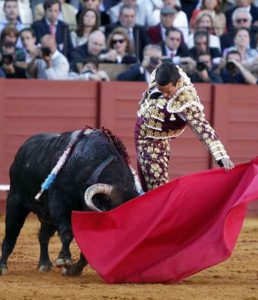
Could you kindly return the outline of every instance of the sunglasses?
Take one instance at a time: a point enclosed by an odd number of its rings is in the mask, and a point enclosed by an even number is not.
[[[172,41],[175,41],[180,42],[182,40],[180,38],[172,37],[168,38]]]
[[[236,21],[237,23],[246,22],[249,20],[245,18],[241,18],[243,19],[236,19]]]
[[[115,39],[117,40],[112,40],[111,44],[113,45],[117,43],[123,44],[122,43],[126,40],[124,39]]]

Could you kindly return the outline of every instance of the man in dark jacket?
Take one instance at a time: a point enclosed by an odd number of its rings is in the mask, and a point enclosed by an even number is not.
[[[158,45],[148,44],[144,49],[144,55],[143,62],[140,64],[136,64],[132,66],[127,70],[121,73],[117,76],[117,80],[120,81],[141,81],[150,82],[150,77],[153,70],[161,64],[162,54],[161,47]]]
[[[73,47],[71,41],[69,28],[67,24],[62,21],[58,20],[59,15],[61,7],[59,0],[45,0],[43,5],[45,12],[45,17],[38,21],[35,21],[32,25],[33,30],[35,31],[36,38],[36,42],[39,43],[42,37],[47,34],[51,34],[55,37],[58,48],[58,50],[68,57]]]

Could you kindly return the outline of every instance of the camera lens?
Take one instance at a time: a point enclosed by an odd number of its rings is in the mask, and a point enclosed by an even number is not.
[[[227,71],[231,73],[234,72],[237,68],[233,62],[228,62],[227,61],[226,66]]]
[[[205,63],[200,61],[198,61],[196,67],[196,68],[198,71],[202,71],[206,69],[207,69],[207,67]]]

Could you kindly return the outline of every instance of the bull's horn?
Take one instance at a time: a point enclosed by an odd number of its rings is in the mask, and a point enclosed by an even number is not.
[[[97,207],[95,205],[92,200],[93,196],[97,194],[104,194],[110,196],[113,189],[113,188],[111,185],[99,183],[91,186],[85,191],[84,198],[86,205],[92,210],[101,212],[103,210],[101,210]]]

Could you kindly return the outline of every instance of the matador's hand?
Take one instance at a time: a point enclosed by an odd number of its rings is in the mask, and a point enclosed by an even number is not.
[[[234,163],[229,159],[231,158],[223,158],[222,157],[221,162],[226,172],[227,171],[228,171],[234,168]]]

